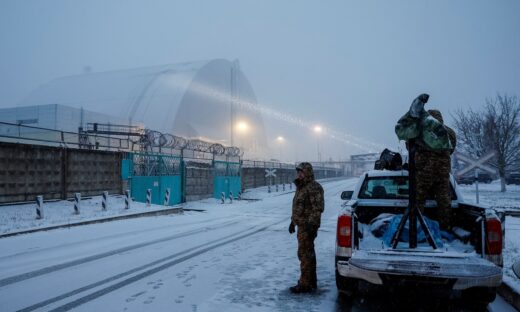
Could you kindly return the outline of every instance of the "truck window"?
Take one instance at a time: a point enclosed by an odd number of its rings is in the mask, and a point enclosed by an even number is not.
[[[398,176],[394,177],[372,177],[365,179],[359,193],[358,198],[363,199],[408,199],[409,193],[408,177],[404,176]],[[452,187],[450,187],[452,200],[456,200],[456,197]],[[434,200],[433,195],[429,199]]]

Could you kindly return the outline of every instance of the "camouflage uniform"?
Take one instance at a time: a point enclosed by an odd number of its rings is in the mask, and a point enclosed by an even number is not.
[[[454,131],[445,125],[453,149],[449,151],[436,152],[428,150],[418,145],[415,156],[416,178],[416,195],[417,207],[424,213],[425,202],[427,198],[435,198],[437,205],[437,216],[442,230],[451,229],[452,214],[451,205],[451,191],[450,187],[449,176],[451,169],[451,156],[456,145],[456,136]],[[429,110],[430,115],[442,123],[443,119],[441,113],[436,110]]]
[[[322,187],[319,183],[315,181],[312,165],[309,163],[301,163],[296,170],[301,170],[304,174],[304,179],[295,179],[296,191],[293,200],[291,222],[291,226],[297,226],[298,252],[298,257],[300,261],[301,275],[297,286],[304,291],[317,288],[316,265],[316,259],[314,247],[314,239],[316,238],[318,229],[320,225],[321,214],[324,210],[324,192]]]

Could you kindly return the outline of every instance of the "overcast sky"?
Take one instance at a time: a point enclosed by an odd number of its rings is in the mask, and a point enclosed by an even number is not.
[[[431,94],[429,105],[442,110],[446,115],[458,108],[481,107],[486,97],[492,97],[498,92],[520,95],[520,1],[264,1],[130,1],[126,0],[74,1],[35,1],[1,0],[0,5],[0,107],[14,106],[30,92],[41,84],[60,76],[79,74],[89,65],[93,72],[216,58],[239,59],[243,71],[252,84],[260,104],[376,142],[392,146],[398,143],[393,130],[396,121],[405,111],[414,97],[423,92]],[[324,157],[338,157],[354,150],[333,148],[324,143],[331,152]]]

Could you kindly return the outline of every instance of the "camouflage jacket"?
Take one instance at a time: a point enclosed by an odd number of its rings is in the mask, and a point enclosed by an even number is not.
[[[453,148],[449,151],[449,155],[453,153],[456,147],[457,142],[456,135],[455,131],[451,128],[445,125],[444,122],[443,117],[440,111],[439,110],[431,109],[433,110],[428,110],[428,112],[432,117],[436,119],[441,123],[442,123],[447,131],[449,140],[452,147]]]
[[[300,166],[305,175],[305,179],[297,179],[293,182],[296,184],[296,191],[293,199],[291,220],[295,225],[300,226],[310,225],[317,228],[320,226],[321,214],[324,210],[324,192],[322,187],[319,183],[315,181],[312,166],[308,163],[302,163]]]

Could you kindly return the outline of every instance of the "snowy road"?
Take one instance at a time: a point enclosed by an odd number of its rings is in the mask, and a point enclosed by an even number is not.
[[[288,234],[287,227],[289,222],[292,193],[268,195],[259,191],[246,193],[244,197],[262,200],[220,205],[214,199],[186,204],[188,208],[207,209],[205,213],[187,212],[183,215],[176,215],[135,219],[25,235],[0,240],[0,306],[2,311],[203,311],[376,311],[385,307],[385,300],[376,296],[359,297],[352,302],[338,300],[334,277],[334,250],[336,217],[341,201],[339,197],[341,191],[352,188],[356,179],[323,183],[326,194],[326,208],[317,240],[319,290],[316,294],[299,296],[290,294],[287,289],[297,281],[299,269],[296,253],[296,236]],[[496,311],[508,311],[509,307],[499,299],[489,309]]]

